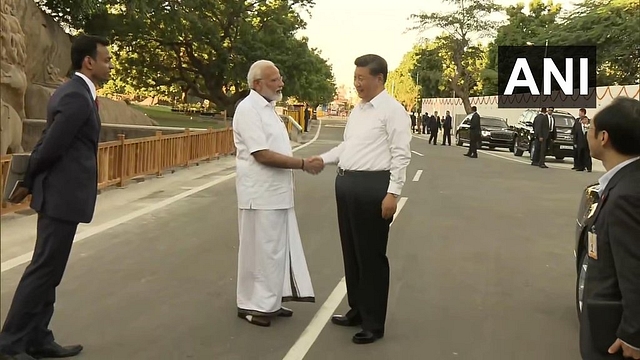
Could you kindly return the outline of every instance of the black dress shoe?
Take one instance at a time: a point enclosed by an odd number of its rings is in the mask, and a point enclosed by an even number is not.
[[[293,315],[293,310],[283,307],[282,306],[278,314],[279,317],[292,317]]]
[[[81,345],[62,346],[56,343],[57,342],[52,342],[42,347],[29,349],[27,353],[34,358],[38,359],[43,358],[65,358],[72,357],[77,355],[83,350],[83,346]]]
[[[263,327],[268,327],[271,325],[271,321],[269,317],[263,316],[256,316],[245,314],[238,313],[238,317],[245,320],[251,324]]]
[[[341,326],[348,326],[346,327],[362,325],[361,324],[362,322],[361,318],[357,317],[350,317],[343,315],[334,315],[331,319],[331,323]]]
[[[363,331],[357,333],[353,336],[352,341],[357,344],[369,344],[374,342],[379,339],[380,339],[385,335],[381,332],[377,332],[365,330],[361,330]]]
[[[543,164],[541,165],[539,165],[539,167],[545,169],[549,167]]]

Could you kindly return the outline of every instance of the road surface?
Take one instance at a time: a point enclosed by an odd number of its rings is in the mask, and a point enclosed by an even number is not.
[[[86,348],[78,359],[95,360],[132,359],[301,359],[318,360],[331,359],[520,359],[578,359],[578,329],[574,299],[575,271],[573,245],[575,215],[582,187],[598,179],[601,173],[578,173],[564,169],[543,169],[481,153],[479,160],[462,157],[467,148],[428,145],[427,141],[414,136],[412,143],[413,156],[402,198],[403,207],[392,224],[388,253],[392,270],[386,338],[370,345],[354,345],[350,339],[357,329],[338,327],[327,321],[330,314],[348,310],[342,284],[343,272],[333,189],[336,168],[328,167],[317,177],[297,172],[296,211],[317,299],[316,304],[288,304],[296,312],[292,318],[278,318],[270,328],[256,327],[236,317],[237,216],[233,168],[227,167],[214,174],[194,176],[199,169],[180,170],[167,179],[156,180],[101,194],[99,203],[106,204],[99,215],[99,223],[82,228],[58,294],[52,327],[59,343],[82,343]],[[11,245],[11,256],[3,256],[1,311],[3,321],[33,242],[33,237]],[[344,129],[344,121],[323,121],[318,139],[296,152],[297,157],[318,154],[338,144]],[[159,187],[138,200],[125,200],[135,186]],[[32,218],[3,219],[3,228],[17,221],[33,222]],[[12,236],[3,230],[3,243]]]

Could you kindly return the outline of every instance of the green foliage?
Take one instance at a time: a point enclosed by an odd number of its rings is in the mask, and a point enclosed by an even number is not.
[[[314,4],[312,0],[264,0],[246,1],[228,0],[211,2],[206,0],[188,0],[168,2],[157,0],[149,0],[139,5],[121,9],[119,13],[114,11],[108,16],[94,19],[112,31],[110,35],[117,46],[119,73],[138,88],[147,89],[177,85],[185,92],[210,101],[217,105],[220,110],[225,109],[233,113],[234,105],[248,93],[246,76],[251,63],[260,59],[269,59],[278,66],[285,80],[284,96],[294,96],[299,100],[316,104],[331,101],[335,92],[335,84],[331,68],[315,49],[309,49],[306,39],[295,39],[296,31],[306,26],[295,8],[304,9]]]
[[[419,94],[419,88],[416,82],[415,70],[417,54],[414,50],[404,55],[398,67],[394,70],[389,72],[385,86],[387,91],[395,97],[404,106],[407,111],[413,111],[418,109],[416,107]]]
[[[453,11],[414,14],[410,17],[418,23],[413,29],[422,31],[435,28],[443,30],[443,34],[436,39],[436,47],[443,63],[443,78],[448,87],[455,92],[457,96],[461,98],[467,112],[471,112],[471,107],[469,97],[481,87],[478,67],[482,65],[486,57],[483,49],[473,41],[474,38],[478,40],[494,36],[500,22],[491,19],[494,14],[501,11],[503,7],[490,0],[445,0],[444,2],[455,7]]]
[[[526,15],[523,4],[507,7],[506,12],[509,17],[507,24],[499,28],[495,40],[489,45],[487,66],[484,73],[483,81],[490,94],[497,94],[497,83],[494,75],[497,69],[497,46],[523,46],[529,43],[541,46],[548,42],[549,46],[580,45],[597,45],[597,80],[598,86],[639,83],[640,74],[640,3],[636,1],[618,0],[584,0],[576,5],[574,10],[566,14],[561,13],[561,5],[550,2],[546,4],[539,0],[534,0],[529,3],[528,13]]]

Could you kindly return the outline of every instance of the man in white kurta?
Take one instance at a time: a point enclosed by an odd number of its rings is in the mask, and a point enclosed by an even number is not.
[[[287,130],[275,109],[275,101],[281,98],[282,79],[272,62],[262,61],[253,65],[248,77],[251,88],[250,94],[239,103],[233,118],[234,141],[236,148],[236,186],[238,203],[239,241],[237,295],[238,316],[255,325],[269,326],[273,316],[292,316],[292,311],[281,306],[283,301],[315,302],[315,298],[303,250],[294,208],[294,182],[293,169],[301,169],[314,173],[309,170],[310,163],[300,158],[294,158]]]

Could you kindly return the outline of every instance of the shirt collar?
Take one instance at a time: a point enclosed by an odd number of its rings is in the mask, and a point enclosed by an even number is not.
[[[363,108],[366,104],[370,104],[375,108],[379,107],[383,102],[389,95],[386,91],[386,89],[383,89],[382,91],[368,102],[361,102],[360,104]]]
[[[276,102],[274,101],[270,102],[256,91],[252,89],[251,88],[249,96],[251,96],[252,100],[252,101],[257,102],[255,103],[264,107],[271,106],[269,107],[275,108],[275,106]]]
[[[93,99],[95,100],[97,96],[96,89],[96,88],[93,82],[85,75],[79,72],[74,73],[81,78],[86,82],[88,86]]]
[[[601,196],[602,193],[610,181],[616,173],[626,166],[640,159],[640,157],[636,157],[631,159],[630,159],[623,162],[611,169],[599,178],[599,186],[598,191]]]

